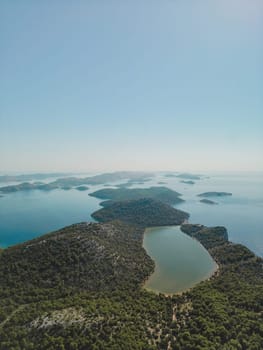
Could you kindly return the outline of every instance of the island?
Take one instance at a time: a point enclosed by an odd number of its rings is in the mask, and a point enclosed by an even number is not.
[[[25,182],[18,184],[0,187],[0,192],[5,193],[10,193],[20,191],[37,190],[41,190],[48,191],[56,189],[70,189],[73,187],[87,185],[98,185],[103,184],[107,182],[113,182],[120,181],[124,179],[129,179],[131,185],[135,182],[141,182],[148,181],[150,177],[152,177],[154,173],[144,172],[120,171],[121,172],[106,173],[89,177],[85,177],[81,178],[77,177],[68,177],[60,178],[54,181],[49,183],[33,182]]]
[[[201,175],[192,174],[188,173],[183,173],[176,175],[176,177],[184,179],[195,180],[199,180],[201,179]]]
[[[25,182],[37,180],[42,180],[50,178],[65,176],[69,176],[72,174],[68,173],[32,173],[34,174],[30,174],[10,175],[0,175],[0,182]]]
[[[112,204],[93,213],[91,216],[100,222],[106,222],[116,220],[120,220],[123,222],[145,228],[148,227],[170,225],[179,225],[189,218],[189,214],[183,211],[174,208],[160,201],[150,198],[145,198],[141,199],[121,201],[112,203]]]
[[[195,184],[195,182],[191,180],[181,180],[183,181],[179,181],[182,183],[191,185]]]
[[[203,203],[213,205],[219,204],[218,203],[208,199],[201,199],[200,202]]]
[[[88,349],[120,349],[149,350],[158,349],[185,350],[210,349],[216,350],[239,349],[255,350],[263,348],[262,318],[263,292],[263,260],[241,244],[229,242],[226,228],[221,226],[209,227],[199,224],[189,224],[181,221],[189,214],[175,211],[169,205],[148,198],[144,199],[113,203],[111,212],[115,215],[99,215],[103,223],[85,222],[74,224],[30,241],[0,250],[0,349],[50,350],[55,349],[81,350]],[[212,277],[181,294],[173,295],[156,294],[143,289],[144,283],[154,270],[155,265],[142,246],[145,226],[174,224],[174,219],[181,224],[182,234],[186,234],[197,240],[207,249],[218,265],[218,269]],[[114,218],[127,221],[112,220]]]
[[[217,197],[232,196],[232,193],[226,192],[206,192],[199,194],[196,196],[203,197]]]
[[[164,177],[171,178],[177,177],[178,176],[172,173],[168,173],[164,175]]]
[[[89,195],[100,199],[104,199],[111,200],[110,205],[114,201],[118,201],[135,199],[146,198],[151,198],[162,201],[167,204],[175,204],[183,202],[183,198],[180,198],[181,194],[166,187],[159,186],[161,187],[155,186],[157,187],[143,188],[132,188],[134,189],[126,188],[112,188],[102,189],[89,194]],[[105,201],[100,204],[107,207],[107,201]]]
[[[80,191],[85,191],[89,189],[89,187],[85,186],[79,186],[74,188],[77,190]]]

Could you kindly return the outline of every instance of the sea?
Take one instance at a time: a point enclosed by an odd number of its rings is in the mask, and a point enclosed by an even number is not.
[[[140,184],[133,184],[130,188],[147,188],[153,186],[165,186],[180,193],[184,202],[177,204],[175,208],[183,210],[190,214],[189,222],[209,226],[225,226],[228,232],[229,240],[246,246],[258,256],[263,256],[263,173],[200,173],[200,179],[194,180],[194,184],[183,183],[183,179],[177,177],[172,173],[158,172],[150,180]],[[120,184],[128,180],[92,186],[86,191],[80,191],[76,189],[43,191],[39,190],[22,191],[1,195],[0,200],[0,248],[6,248],[75,223],[91,221],[96,221],[90,216],[93,212],[101,208],[99,199],[89,196],[90,193],[103,188],[113,188]],[[155,271],[146,282],[145,288],[155,292],[170,293],[181,292],[190,288],[199,282],[210,277],[218,267],[209,254],[201,244],[180,231],[179,226],[171,227],[159,227],[147,229],[144,235],[143,246],[155,262]],[[208,204],[200,202],[199,194],[204,192],[229,192],[233,195],[210,198],[217,204]],[[0,187],[16,183],[12,183],[1,183]],[[56,179],[46,179],[47,183]]]
[[[129,188],[157,186],[166,186],[181,193],[181,197],[185,201],[174,207],[191,213],[189,222],[203,224],[209,226],[225,226],[228,231],[229,239],[236,243],[240,243],[246,246],[258,255],[263,257],[263,173],[202,173],[201,180],[193,180],[195,184],[184,184],[179,177],[167,177],[167,172],[157,173],[151,180],[139,185],[134,185]],[[127,180],[120,182],[91,186],[88,191],[79,191],[75,189],[65,190],[39,191],[41,190],[24,191],[6,194],[0,197],[0,247],[4,248],[36,237],[74,223],[86,221],[94,221],[91,216],[92,212],[100,208],[100,200],[88,195],[99,189],[113,187]],[[201,203],[198,194],[209,191],[231,192],[232,196],[209,198],[215,201],[216,205]],[[46,181],[54,181],[54,177]],[[9,184],[1,183],[1,187]]]

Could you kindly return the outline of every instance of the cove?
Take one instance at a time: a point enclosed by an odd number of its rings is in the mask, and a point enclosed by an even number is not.
[[[149,256],[155,261],[155,268],[154,272],[145,283],[144,288],[155,292],[159,292],[167,294],[179,293],[185,291],[200,282],[210,277],[217,270],[217,265],[205,248],[197,241],[188,236],[181,231],[179,226],[166,226],[164,227],[155,227],[146,229],[144,235],[143,245]]]

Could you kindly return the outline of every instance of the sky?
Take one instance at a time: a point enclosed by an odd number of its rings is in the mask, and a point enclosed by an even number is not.
[[[200,171],[263,171],[263,0],[180,0],[48,0],[44,1],[24,0],[0,0],[0,172],[59,171],[159,170]]]

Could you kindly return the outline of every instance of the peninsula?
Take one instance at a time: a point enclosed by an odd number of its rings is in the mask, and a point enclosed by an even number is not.
[[[38,350],[61,349],[77,350],[92,349],[131,349],[138,350],[169,349],[173,350],[198,349],[261,349],[263,345],[262,323],[263,285],[262,260],[242,245],[229,242],[227,231],[224,227],[206,227],[202,225],[182,224],[181,228],[183,232],[198,240],[209,252],[219,266],[218,272],[212,277],[180,295],[167,296],[146,291],[141,287],[154,270],[154,263],[141,246],[145,227],[162,224],[167,225],[182,222],[189,214],[177,210],[164,203],[149,198],[115,203],[93,215],[106,223],[85,223],[75,224],[24,243],[0,251],[0,350],[13,349]],[[117,218],[127,222],[115,221],[108,221]]]

